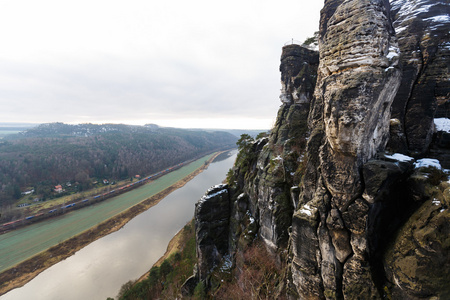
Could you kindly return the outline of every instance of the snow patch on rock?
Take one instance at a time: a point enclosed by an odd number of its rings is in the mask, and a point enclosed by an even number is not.
[[[312,208],[307,204],[305,204],[300,210],[300,212],[309,216],[313,215],[312,214]]]
[[[396,153],[392,155],[385,155],[385,158],[391,159],[403,162],[409,162],[414,160],[414,158],[398,153]]]
[[[428,158],[418,159],[414,164],[415,168],[428,167],[433,167],[437,169],[441,170],[442,168],[439,161],[440,160]]]
[[[450,119],[446,118],[435,118],[434,121],[435,126],[437,131],[443,131],[449,133],[450,133]]]

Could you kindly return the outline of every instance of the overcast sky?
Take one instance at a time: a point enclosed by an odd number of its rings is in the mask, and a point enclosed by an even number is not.
[[[125,1],[107,0],[0,0],[0,122],[22,122],[41,123],[54,122],[77,123],[113,123],[140,124],[153,123],[164,126],[185,127],[263,129],[272,127],[279,106],[280,80],[279,65],[282,46],[291,39],[303,41],[318,29],[319,12],[324,2],[320,0],[231,0],[225,1],[203,0],[129,0]]]

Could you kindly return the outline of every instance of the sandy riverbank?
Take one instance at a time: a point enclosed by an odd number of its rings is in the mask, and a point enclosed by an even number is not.
[[[108,220],[86,231],[44,251],[19,264],[14,267],[7,270],[0,274],[0,295],[4,294],[13,289],[24,285],[46,269],[72,255],[79,250],[98,239],[122,228],[126,223],[139,214],[159,203],[162,199],[175,190],[183,186],[209,166],[214,159],[223,152],[219,152],[214,155],[208,160],[206,164],[181,180],[159,193],[145,200]]]

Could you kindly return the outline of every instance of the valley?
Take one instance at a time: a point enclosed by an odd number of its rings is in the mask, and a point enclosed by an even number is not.
[[[69,213],[63,217],[53,218],[0,235],[0,263],[1,269],[0,280],[3,284],[0,288],[0,294],[4,293],[12,288],[22,285],[50,266],[71,255],[94,240],[119,229],[133,217],[153,206],[171,192],[182,186],[204,170],[219,153],[215,153],[204,157],[138,188],[103,202]]]

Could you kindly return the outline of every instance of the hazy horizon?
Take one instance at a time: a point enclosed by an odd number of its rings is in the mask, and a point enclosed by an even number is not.
[[[258,128],[254,129],[244,128],[227,128],[205,127],[184,127],[168,126],[164,126],[155,123],[139,124],[114,123],[95,123],[91,122],[77,123],[72,123],[60,122],[56,121],[54,122],[35,123],[21,122],[0,122],[0,127],[24,127],[28,128],[32,127],[36,127],[43,124],[61,123],[69,125],[81,125],[85,124],[100,125],[120,125],[139,126],[152,125],[156,125],[163,128],[170,128],[191,129],[214,130],[216,129],[219,130],[269,130],[272,128]]]
[[[165,127],[192,128],[250,129],[271,128],[279,107],[280,81],[279,64],[283,45],[293,39],[303,41],[317,31],[320,12],[323,3],[284,0],[276,2],[264,1],[234,1],[223,3],[214,3],[205,0],[152,2],[137,0],[127,2],[99,0],[64,1],[46,0],[41,1],[17,0],[0,3],[0,37],[2,44],[0,51],[0,120],[7,122],[39,124],[57,122],[72,124],[92,123],[99,124],[107,123],[137,125],[152,123]]]

